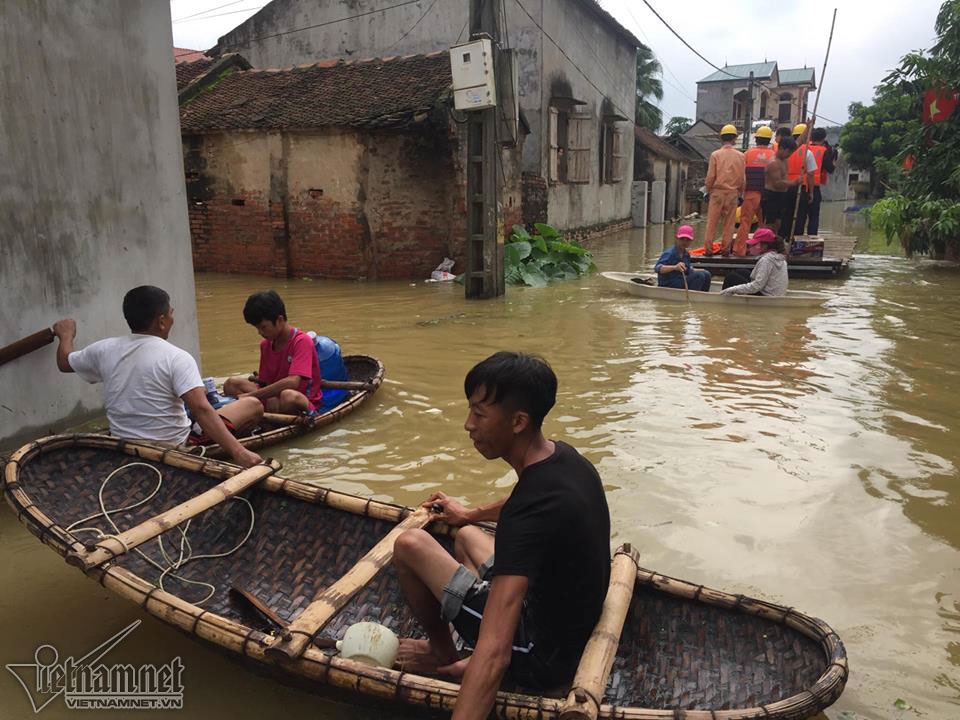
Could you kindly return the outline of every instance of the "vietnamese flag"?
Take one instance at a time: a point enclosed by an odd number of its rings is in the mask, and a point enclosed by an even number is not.
[[[924,124],[933,124],[943,122],[952,115],[958,104],[957,92],[950,92],[932,89],[928,91],[924,96],[923,107],[923,120]]]

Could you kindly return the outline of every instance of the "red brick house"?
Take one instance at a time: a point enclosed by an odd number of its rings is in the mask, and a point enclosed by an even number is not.
[[[279,276],[390,279],[427,277],[445,255],[455,259],[462,270],[465,251],[465,129],[452,112],[448,53],[349,62],[335,61],[279,70],[213,69],[207,79],[191,77],[192,96],[181,96],[181,127],[195,269],[202,271],[237,272]],[[505,228],[520,220],[520,146],[503,150],[502,203]]]

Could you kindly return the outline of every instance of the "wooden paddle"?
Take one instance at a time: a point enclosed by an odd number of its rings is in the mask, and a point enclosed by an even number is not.
[[[279,630],[285,630],[289,624],[281,618],[261,600],[251,592],[234,584],[228,591],[228,598],[245,607],[268,622]],[[312,643],[322,649],[336,648],[336,640],[331,638],[317,637],[312,639]]]
[[[53,342],[55,336],[51,328],[46,328],[43,330],[35,333],[8,345],[0,349],[0,366],[25,355]]]
[[[683,281],[685,292],[686,299],[689,303],[690,299],[689,292],[688,283],[685,271],[681,271],[681,274]]]
[[[371,383],[359,381],[341,381],[321,380],[321,388],[349,390],[372,391],[376,389],[375,385]]]

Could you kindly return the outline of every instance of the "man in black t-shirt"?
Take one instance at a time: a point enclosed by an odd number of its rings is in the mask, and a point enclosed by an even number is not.
[[[465,426],[477,450],[487,459],[503,459],[515,469],[519,479],[510,496],[486,507],[468,509],[439,492],[423,503],[441,520],[459,527],[453,557],[425,530],[409,530],[396,539],[394,561],[405,597],[430,639],[402,640],[398,660],[404,670],[421,673],[435,672],[463,680],[453,718],[487,718],[504,674],[522,686],[542,690],[560,687],[571,682],[587,639],[599,618],[609,582],[610,560],[610,520],[602,484],[595,467],[568,444],[547,440],[540,429],[544,418],[555,403],[557,378],[543,359],[517,353],[499,352],[474,367],[464,381],[470,411]],[[474,654],[460,660],[449,628],[450,622]],[[497,520],[496,537],[470,524]]]

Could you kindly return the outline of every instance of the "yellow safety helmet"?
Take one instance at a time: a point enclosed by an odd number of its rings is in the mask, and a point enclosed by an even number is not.
[[[804,123],[800,123],[795,125],[792,132],[792,136],[798,136],[803,134],[807,129],[807,125]]]
[[[769,139],[773,137],[773,132],[769,126],[760,126],[755,133],[755,137],[760,138],[767,138]]]
[[[727,124],[722,127],[720,134],[721,136],[729,134],[735,135],[739,134],[737,128],[732,124]]]

